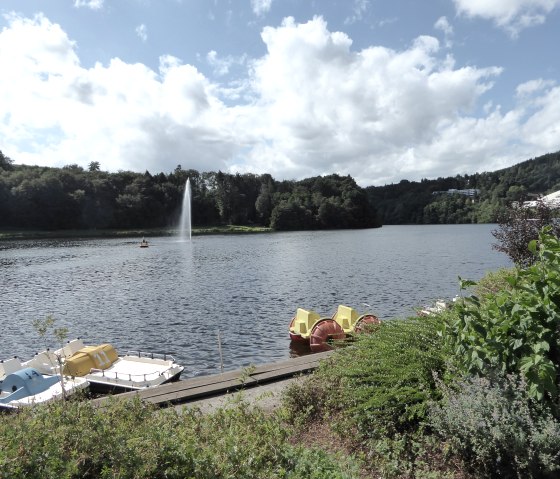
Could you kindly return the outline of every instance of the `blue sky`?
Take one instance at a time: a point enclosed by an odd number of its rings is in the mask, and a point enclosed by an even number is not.
[[[59,166],[99,161],[103,170],[170,172],[178,165],[203,171],[270,173],[277,179],[295,179],[334,173],[352,176],[363,186],[494,170],[560,149],[560,60],[555,50],[560,41],[560,0],[393,0],[165,0],[0,0],[0,150],[17,163]]]

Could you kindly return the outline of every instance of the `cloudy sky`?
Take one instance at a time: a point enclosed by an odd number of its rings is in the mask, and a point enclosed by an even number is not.
[[[162,0],[0,0],[0,150],[17,163],[59,166],[99,161],[103,170],[170,172],[178,165],[203,171],[270,173],[277,179],[296,179],[333,173],[350,174],[363,186],[495,170],[560,148],[560,0]]]

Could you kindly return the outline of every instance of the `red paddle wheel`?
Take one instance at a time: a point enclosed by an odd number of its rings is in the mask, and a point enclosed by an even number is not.
[[[289,333],[291,341],[296,342],[305,342],[305,344],[308,340],[307,338],[303,338],[301,335],[294,333],[292,329],[295,321],[296,320],[296,316],[294,316],[291,320],[289,327]]]
[[[310,347],[312,352],[321,352],[333,349],[329,341],[334,340],[340,340],[344,339],[346,335],[340,325],[336,321],[326,318],[328,319],[322,319],[315,324],[311,332],[310,339]]]
[[[377,324],[381,324],[381,321],[375,315],[369,314],[365,314],[360,317],[355,324],[354,328],[354,332],[358,334],[362,332],[367,329],[367,325]]]

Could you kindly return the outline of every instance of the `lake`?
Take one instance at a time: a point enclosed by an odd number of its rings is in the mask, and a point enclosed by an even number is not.
[[[25,240],[0,242],[0,359],[16,355],[26,359],[46,345],[33,328],[32,321],[52,314],[56,319],[56,326],[69,328],[69,338],[80,337],[87,343],[112,343],[121,354],[130,349],[170,353],[186,367],[184,377],[220,372],[220,363],[217,336],[220,330],[225,370],[284,359],[291,355],[287,327],[297,307],[315,310],[323,316],[331,316],[339,304],[351,305],[361,313],[372,312],[382,319],[414,315],[416,308],[439,298],[450,299],[459,293],[457,277],[479,280],[487,271],[512,265],[506,256],[492,249],[494,225],[410,225],[361,230],[294,232],[248,235],[194,236],[189,243],[168,237],[150,238],[150,248],[139,248],[139,239]]]

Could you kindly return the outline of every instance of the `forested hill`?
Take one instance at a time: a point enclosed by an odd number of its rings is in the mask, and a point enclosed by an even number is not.
[[[399,183],[378,187],[366,187],[370,203],[375,206],[383,224],[409,224],[482,223],[495,222],[501,211],[513,201],[518,201],[560,190],[560,151],[522,162],[514,166],[493,172],[489,172],[414,182],[403,180]]]
[[[545,155],[499,171],[413,182],[405,180],[387,186],[360,188],[350,176],[331,175],[296,181],[276,181],[271,175],[237,174],[183,170],[180,165],[171,174],[122,171],[111,173],[102,171],[98,162],[91,162],[87,170],[77,165],[70,165],[60,168],[18,165],[0,152],[0,229],[50,229],[159,228],[177,225],[186,181],[190,179],[192,190],[192,218],[194,226],[205,226],[231,224],[268,226],[278,230],[290,230],[376,227],[385,224],[487,223],[496,221],[501,211],[512,202],[560,190],[560,152]]]
[[[159,228],[177,225],[187,178],[189,178],[192,191],[192,221],[194,226],[224,225],[224,224],[269,226],[278,230],[328,229],[341,228],[364,228],[380,226],[375,210],[368,201],[365,191],[349,176],[332,175],[296,181],[276,181],[270,175],[232,174],[183,170],[180,165],[170,174],[137,173],[128,171],[110,173],[102,171],[98,162],[91,162],[88,171],[77,165],[70,165],[60,168],[18,165],[0,152],[0,229],[35,229],[39,230],[129,228]]]

